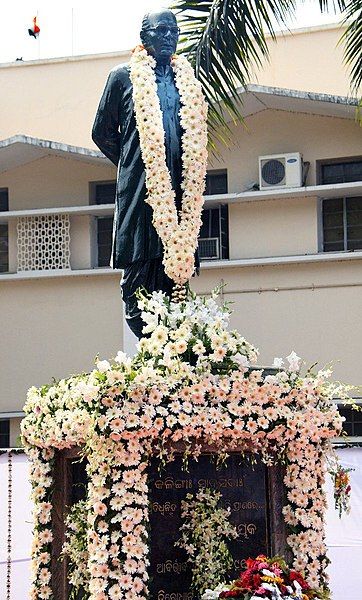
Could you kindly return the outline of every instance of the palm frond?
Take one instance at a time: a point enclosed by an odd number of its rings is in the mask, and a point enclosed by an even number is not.
[[[275,24],[286,24],[287,18],[295,12],[295,0],[176,0],[172,7],[176,12],[181,30],[181,52],[186,55],[195,68],[196,75],[202,84],[204,93],[209,105],[209,120],[210,130],[213,137],[227,136],[229,130],[228,121],[242,121],[239,93],[240,87],[245,87],[250,81],[255,68],[261,65],[268,56],[267,34],[275,38]]]
[[[341,25],[346,27],[346,28],[339,41],[340,44],[344,44],[344,62],[350,66],[351,76],[351,83],[352,93],[357,93],[362,83],[362,0],[318,0],[322,12],[328,12],[332,9],[335,12],[340,11],[343,17]]]
[[[333,12],[335,13],[343,11],[346,7],[346,2],[347,4],[348,0],[318,0],[321,12]]]
[[[357,94],[362,84],[362,0],[349,0],[345,9],[343,22],[347,27],[340,40],[345,44],[344,53],[344,60],[350,67],[352,91]]]

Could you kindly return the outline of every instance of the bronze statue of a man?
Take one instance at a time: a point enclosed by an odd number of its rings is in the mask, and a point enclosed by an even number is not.
[[[145,201],[146,193],[145,170],[141,155],[140,142],[135,119],[129,66],[117,66],[110,72],[98,109],[93,127],[92,138],[99,148],[118,167],[113,234],[111,266],[125,270],[121,284],[127,322],[137,337],[141,338],[143,324],[135,295],[135,291],[142,286],[148,291],[162,290],[170,296],[174,282],[165,274],[162,262],[163,250],[161,241],[152,223],[152,209]],[[169,170],[174,191],[177,210],[181,209],[182,154],[181,150],[180,99],[170,62],[177,46],[179,31],[174,14],[168,9],[145,15],[142,23],[141,40],[148,53],[153,56],[156,62],[155,73],[158,96],[162,113],[167,166]]]

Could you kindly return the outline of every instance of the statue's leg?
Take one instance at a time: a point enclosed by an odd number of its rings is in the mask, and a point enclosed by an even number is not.
[[[132,263],[125,268],[121,283],[122,297],[124,302],[126,321],[132,331],[139,340],[142,336],[142,329],[144,325],[141,316],[141,312],[137,304],[137,299],[135,293],[139,287],[143,288],[150,293],[154,291],[163,291],[170,297],[174,286],[172,280],[165,274],[162,263],[162,258],[157,258],[147,261],[139,261]]]

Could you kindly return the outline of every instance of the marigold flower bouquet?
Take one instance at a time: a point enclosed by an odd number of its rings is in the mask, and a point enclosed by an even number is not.
[[[279,557],[269,558],[263,555],[260,555],[255,559],[250,558],[246,560],[246,569],[240,573],[240,577],[229,585],[220,585],[214,590],[206,590],[202,597],[202,600],[216,600],[224,598],[235,598],[239,600],[310,600],[314,598],[322,598],[323,596],[318,590],[314,589],[309,585],[300,572],[289,568],[284,559]]]

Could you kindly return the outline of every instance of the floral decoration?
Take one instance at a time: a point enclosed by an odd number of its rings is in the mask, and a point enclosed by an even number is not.
[[[250,558],[246,560],[246,569],[240,573],[239,578],[228,586],[223,585],[214,590],[207,590],[200,600],[213,600],[232,597],[238,600],[310,600],[317,597],[322,597],[318,590],[311,587],[300,572],[289,568],[284,559],[277,557],[269,558],[263,555],[259,555],[255,560]]]
[[[153,209],[153,224],[163,244],[164,250],[163,262],[166,274],[178,284],[187,283],[194,271],[194,255],[197,247],[202,212],[207,160],[207,104],[204,98],[200,82],[196,79],[192,67],[184,56],[172,56],[171,64],[175,77],[175,83],[180,95],[180,121],[182,129],[182,187],[183,191],[182,208],[178,216],[175,201],[175,192],[172,188],[171,176],[167,166],[162,115],[157,90],[155,72],[156,60],[141,46],[137,46],[133,52],[130,62],[130,77],[132,82],[134,107],[142,157],[145,167],[147,195],[146,201]]]
[[[287,494],[284,516],[288,529],[287,541],[293,557],[293,569],[305,571],[306,580],[311,587],[327,585],[325,570],[328,563],[324,538],[325,497],[323,484],[327,467],[326,458],[332,454],[330,439],[340,434],[343,420],[333,400],[337,388],[329,380],[331,372],[327,370],[301,375],[301,361],[294,352],[287,357],[285,369],[278,358],[274,375],[267,375],[249,363],[257,357],[256,349],[235,332],[228,332],[229,309],[218,305],[215,297],[204,299],[193,296],[183,303],[172,303],[162,293],[154,293],[150,298],[140,297],[140,304],[149,337],[140,340],[137,353],[132,359],[120,351],[113,361],[99,360],[91,373],[74,376],[51,385],[29,389],[22,428],[23,439],[31,461],[35,524],[32,557],[33,583],[31,598],[35,600],[52,598],[50,563],[52,537],[51,520],[54,450],[79,446],[88,458],[87,543],[90,600],[142,600],[148,597],[148,490],[147,467],[151,453],[164,462],[171,461],[181,445],[186,457],[197,458],[205,448],[222,456],[230,452],[258,455],[266,465],[284,463]]]
[[[340,519],[343,513],[350,514],[350,504],[351,486],[350,477],[349,473],[355,469],[351,468],[346,468],[339,464],[337,464],[334,473],[332,470],[332,474],[334,478],[334,493],[335,507],[338,511]]]
[[[65,521],[66,527],[66,539],[63,545],[62,552],[63,557],[68,559],[68,580],[71,585],[71,591],[69,596],[69,600],[77,600],[81,591],[83,599],[89,597],[88,588],[89,579],[88,562],[88,549],[87,538],[88,530],[87,525],[88,509],[86,501],[80,500],[71,507]]]
[[[233,561],[227,542],[231,539],[236,539],[238,535],[235,527],[229,523],[230,509],[225,509],[219,506],[222,494],[208,488],[199,490],[196,496],[187,493],[186,500],[181,502],[181,516],[184,521],[180,529],[182,533],[181,538],[175,543],[186,551],[187,559],[192,565],[192,587],[198,594],[202,594],[208,586],[214,586],[225,582],[225,573],[232,567]]]

